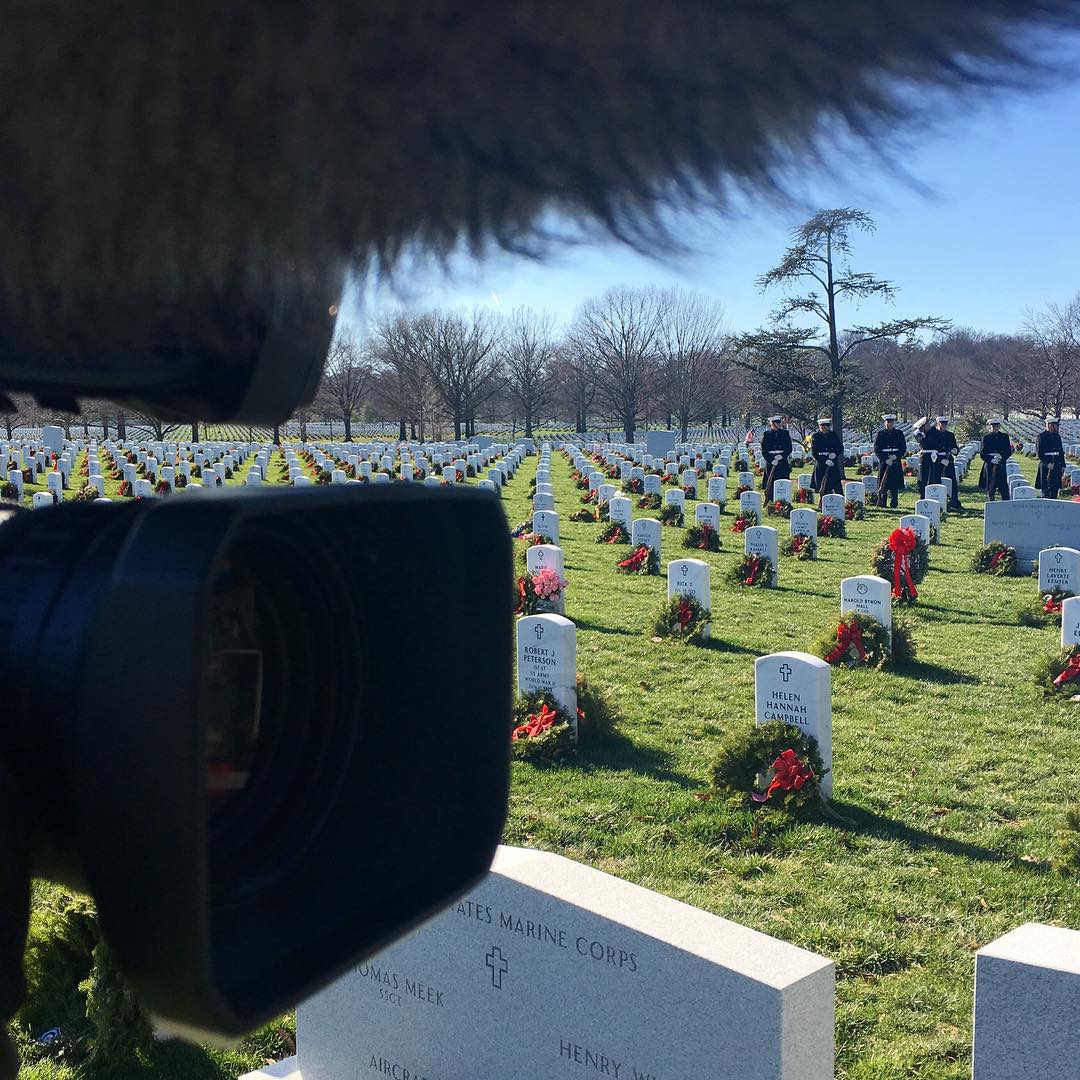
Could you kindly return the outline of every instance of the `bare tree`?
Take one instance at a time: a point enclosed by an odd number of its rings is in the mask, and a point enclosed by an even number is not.
[[[666,296],[655,288],[636,288],[619,287],[610,289],[600,298],[587,301],[577,311],[571,331],[571,345],[595,370],[597,401],[622,423],[627,442],[634,442],[637,424],[653,392],[657,377],[666,302]]]
[[[346,442],[352,441],[352,423],[360,415],[364,402],[372,383],[372,368],[356,335],[349,330],[335,336],[326,359],[319,394],[324,399],[326,407],[334,417],[343,421]]]
[[[483,310],[476,310],[469,317],[457,312],[432,312],[417,323],[423,343],[422,358],[441,395],[454,427],[454,439],[458,440],[473,433],[477,409],[502,386],[501,358],[497,349],[500,338],[500,328],[495,317]]]
[[[397,421],[401,440],[411,436],[422,440],[428,437],[428,428],[435,422],[440,396],[425,360],[426,336],[421,330],[426,317],[398,314],[383,318],[374,326],[368,346],[375,373],[373,395],[376,408],[385,417]]]
[[[595,367],[589,358],[578,350],[572,341],[564,341],[558,349],[554,364],[555,380],[558,392],[557,403],[574,417],[574,428],[576,432],[582,433],[588,430],[588,420],[597,396],[597,383]]]
[[[133,419],[132,425],[138,438],[153,438],[159,441],[163,441],[178,431],[182,425],[175,423],[168,423],[159,417],[148,414],[137,413]]]
[[[667,292],[664,298],[664,317],[661,330],[659,396],[668,413],[678,419],[681,441],[686,442],[691,422],[708,420],[716,411],[716,393],[724,384],[725,369],[729,367],[727,353],[728,335],[722,304],[702,296],[675,289]]]
[[[807,293],[786,296],[774,313],[771,326],[744,337],[744,343],[769,361],[758,373],[763,383],[779,376],[780,387],[793,381],[784,372],[783,356],[797,352],[803,355],[799,388],[806,396],[820,398],[831,411],[834,432],[843,432],[843,410],[855,364],[853,352],[866,343],[881,340],[912,341],[923,331],[943,331],[949,328],[948,320],[930,316],[892,320],[873,326],[854,326],[845,333],[840,326],[838,306],[843,301],[892,300],[897,290],[892,284],[869,273],[852,271],[849,264],[852,231],[871,233],[876,229],[870,216],[862,210],[847,208],[820,211],[792,233],[792,243],[779,263],[757,280],[760,287],[809,288]],[[808,315],[817,318],[824,326],[796,326],[792,319]]]
[[[1023,327],[1031,339],[1030,362],[1024,366],[1026,392],[1019,410],[1042,419],[1061,416],[1066,404],[1074,401],[1080,381],[1080,292],[1067,305],[1052,304],[1042,313],[1029,312]]]
[[[532,438],[534,424],[541,410],[547,407],[555,397],[555,385],[553,369],[558,350],[554,334],[555,317],[545,313],[539,314],[528,308],[514,311],[504,339],[503,360],[509,401],[522,417],[524,424],[524,437]]]

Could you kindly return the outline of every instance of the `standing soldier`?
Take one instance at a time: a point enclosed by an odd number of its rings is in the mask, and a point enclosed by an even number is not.
[[[1006,433],[1001,432],[1001,420],[991,420],[989,424],[990,432],[983,437],[980,455],[984,463],[980,475],[979,486],[986,490],[988,501],[994,501],[995,493],[999,493],[1004,500],[1008,500],[1010,496],[1008,488],[1006,462],[1012,453],[1011,441]]]
[[[949,508],[958,511],[963,510],[958,493],[959,487],[955,464],[956,457],[959,452],[959,447],[954,433],[948,430],[949,417],[937,416],[937,429],[939,446],[938,451],[938,483],[947,478],[951,483],[949,499]]]
[[[1039,462],[1036,482],[1036,486],[1042,488],[1043,498],[1056,499],[1060,490],[1065,458],[1063,445],[1059,432],[1059,418],[1045,420],[1046,430],[1039,435],[1036,442],[1036,452]]]
[[[873,447],[879,463],[878,482],[876,501],[878,506],[885,507],[887,495],[892,509],[897,507],[898,494],[904,487],[903,470],[903,458],[907,451],[907,442],[903,432],[895,426],[896,414],[883,414],[884,427],[875,434]]]
[[[925,498],[925,489],[927,485],[940,483],[943,450],[945,450],[945,443],[938,427],[929,427],[930,417],[925,417],[916,424],[915,438],[920,446],[920,464],[918,481],[919,499]]]
[[[812,484],[819,497],[831,493],[842,494],[842,488],[844,457],[843,445],[839,436],[831,430],[831,419],[823,417],[818,420],[819,430],[811,437],[811,453],[815,462]]]
[[[763,487],[766,502],[773,502],[773,487],[776,479],[789,479],[791,474],[790,456],[793,452],[793,446],[790,434],[786,427],[782,427],[782,418],[778,416],[769,417],[769,428],[762,436],[760,445],[765,464],[765,471],[763,475]]]

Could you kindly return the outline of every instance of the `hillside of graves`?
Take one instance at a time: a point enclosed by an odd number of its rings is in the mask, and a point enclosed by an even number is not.
[[[842,579],[869,573],[873,552],[915,508],[911,479],[895,511],[866,504],[864,517],[846,520],[846,537],[818,537],[816,559],[779,555],[777,588],[742,587],[729,577],[744,555],[735,472],[723,480],[717,551],[683,547],[699,499],[686,499],[684,524],[661,527],[658,576],[618,572],[632,546],[596,542],[610,522],[571,519],[595,508],[595,498],[573,478],[571,455],[551,452],[551,486],[565,579],[564,612],[576,629],[576,671],[589,685],[577,704],[606,714],[607,728],[555,760],[515,760],[505,844],[554,852],[836,961],[836,1074],[844,1080],[958,1080],[971,1074],[974,953],[1022,922],[1080,926],[1076,881],[1054,871],[1055,846],[1067,812],[1076,802],[1074,753],[1077,706],[1064,694],[1045,700],[1031,682],[1035,663],[1058,650],[1059,627],[1029,617],[1040,598],[1035,578],[972,573],[972,559],[983,543],[983,496],[969,473],[959,489],[965,509],[942,518],[916,602],[895,606],[894,621],[906,623],[916,654],[883,670],[832,668],[832,802],[799,814],[731,799],[710,782],[724,740],[755,727],[755,659],[787,650],[808,652],[837,630]],[[183,487],[221,482],[224,486],[379,480],[380,461],[330,459],[295,444],[276,447],[238,444],[196,456],[165,449],[164,456],[77,445],[69,451],[64,499],[87,489],[120,503],[137,482],[144,497],[192,498]],[[234,1051],[203,1050],[171,1042],[153,1043],[126,1077],[231,1077],[291,1052],[292,1018],[283,1018]],[[520,558],[534,528],[536,455],[493,478],[494,452],[474,461],[433,460],[427,482],[497,485]],[[667,596],[665,566],[683,559],[701,560],[708,572],[710,637],[704,644],[678,644],[655,636],[654,621]],[[121,1074],[71,1066],[32,1039],[50,1018],[37,1014],[23,1041],[26,1080],[67,1080]],[[47,491],[60,463],[51,458],[22,485],[22,502]],[[38,911],[52,915],[69,902],[60,891],[38,885]],[[633,519],[660,517],[633,493]],[[765,515],[763,522],[787,537],[790,521]],[[1035,461],[1018,455],[1023,476],[1034,477]]]

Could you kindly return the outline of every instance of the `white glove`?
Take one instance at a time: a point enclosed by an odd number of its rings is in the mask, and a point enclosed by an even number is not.
[[[896,463],[897,459],[897,455],[890,455],[887,459],[887,464],[890,466]]]
[[[828,459],[830,462],[834,460],[836,456],[835,453],[829,453],[828,455]]]
[[[999,464],[1001,461],[1001,454],[992,454],[992,462],[995,464]]]
[[[778,462],[783,457],[782,452],[772,452],[773,462],[774,464]]]
[[[935,450],[930,451],[931,460],[935,463],[938,459],[938,452]]]

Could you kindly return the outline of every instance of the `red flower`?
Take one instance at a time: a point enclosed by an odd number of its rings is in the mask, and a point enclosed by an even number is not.
[[[814,776],[812,769],[801,761],[792,749],[785,749],[774,761],[771,766],[774,776],[765,794],[754,792],[751,795],[753,802],[764,803],[775,793],[802,789]]]

